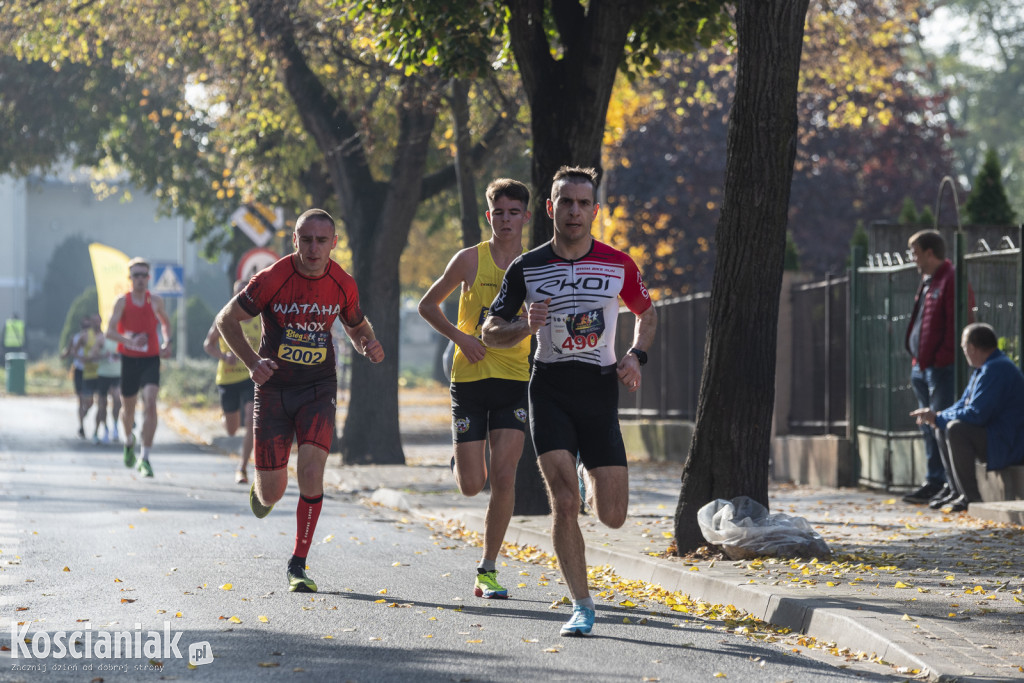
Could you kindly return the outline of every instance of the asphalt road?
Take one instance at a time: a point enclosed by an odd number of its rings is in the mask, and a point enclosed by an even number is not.
[[[774,645],[723,633],[702,620],[683,620],[663,606],[646,613],[602,605],[592,638],[561,638],[557,631],[569,614],[567,606],[553,606],[566,592],[555,569],[508,559],[498,572],[512,599],[485,601],[472,596],[472,577],[479,550],[354,496],[330,495],[325,502],[308,568],[321,590],[316,595],[288,593],[284,570],[294,539],[295,486],[266,520],[256,520],[248,510],[246,488],[233,483],[233,461],[183,442],[166,424],[159,429],[152,459],[156,477],[148,480],[123,466],[119,447],[91,445],[75,438],[74,402],[69,398],[0,398],[0,648],[0,681],[126,681],[133,680],[254,681],[283,678],[298,681],[696,681],[723,678],[735,681],[903,680],[894,674],[845,669],[840,658],[811,659]],[[76,659],[56,654],[70,649],[90,655]],[[196,661],[213,660],[190,667],[190,644]]]

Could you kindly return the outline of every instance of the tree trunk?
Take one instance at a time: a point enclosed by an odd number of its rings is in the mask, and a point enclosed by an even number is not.
[[[768,506],[768,471],[774,387],[777,318],[783,266],[789,196],[796,146],[797,120],[796,100],[804,24],[808,0],[741,0],[736,11],[738,53],[736,91],[730,114],[723,209],[715,232],[716,250],[702,378],[690,456],[683,470],[681,493],[674,518],[677,553],[686,554],[706,544],[695,519],[698,509],[714,499],[748,496]]]

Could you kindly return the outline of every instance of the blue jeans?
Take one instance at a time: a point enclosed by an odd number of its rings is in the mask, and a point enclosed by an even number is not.
[[[932,367],[923,371],[914,363],[911,374],[911,383],[920,408],[930,408],[938,413],[954,403],[954,366]],[[940,430],[938,436],[933,428],[925,423],[919,426],[924,438],[926,454],[926,478],[928,483],[944,484],[947,480],[937,439],[945,439],[944,431]]]

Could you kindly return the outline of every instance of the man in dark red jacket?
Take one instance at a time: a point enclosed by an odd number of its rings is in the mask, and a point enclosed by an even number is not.
[[[911,383],[920,408],[928,408],[937,413],[952,405],[954,398],[954,364],[957,347],[957,337],[954,325],[955,292],[953,263],[945,257],[945,243],[940,233],[934,230],[922,230],[911,236],[908,243],[922,278],[906,335],[906,347],[912,357]],[[947,484],[946,455],[941,445],[944,441],[929,424],[921,424],[926,450],[926,481],[919,489],[903,497],[904,502],[918,504],[935,503],[948,497],[953,491]]]

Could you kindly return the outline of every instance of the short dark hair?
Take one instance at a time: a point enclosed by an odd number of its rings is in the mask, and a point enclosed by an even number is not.
[[[945,259],[945,241],[938,231],[929,229],[916,232],[908,239],[908,247],[912,247],[916,244],[921,251],[931,250],[936,257],[940,259]]]
[[[589,182],[596,190],[598,182],[598,171],[594,168],[562,165],[553,176],[552,185],[553,188],[558,182],[565,180],[571,182]]]
[[[314,208],[306,211],[301,214],[296,221],[294,230],[296,230],[309,220],[321,220],[329,222],[331,226],[336,228],[335,220],[333,218],[327,211],[318,208]]]
[[[485,194],[489,206],[493,206],[496,201],[502,197],[506,197],[514,201],[518,201],[522,202],[524,209],[529,208],[530,194],[530,190],[524,183],[510,178],[499,178],[494,180],[487,186]]]
[[[964,342],[970,344],[981,351],[991,351],[998,348],[998,339],[993,327],[986,323],[973,323],[964,328]]]

